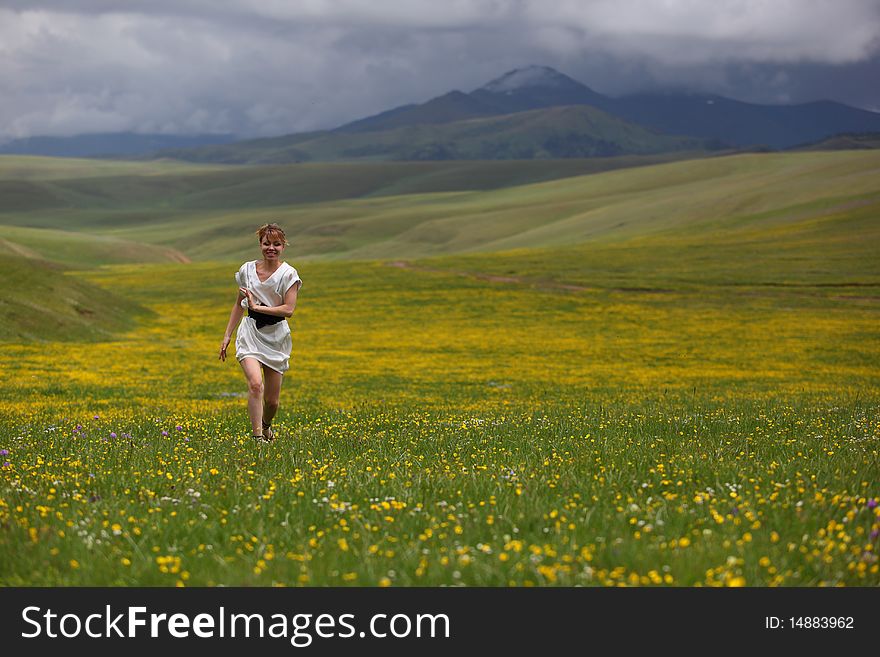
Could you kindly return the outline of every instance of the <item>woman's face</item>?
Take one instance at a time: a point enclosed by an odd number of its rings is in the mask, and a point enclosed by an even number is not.
[[[263,257],[267,260],[279,259],[284,249],[284,242],[280,237],[267,234],[261,240],[260,244]]]

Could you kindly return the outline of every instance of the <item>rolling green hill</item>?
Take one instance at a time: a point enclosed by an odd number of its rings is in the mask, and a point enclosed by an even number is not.
[[[748,227],[807,222],[853,207],[873,207],[880,195],[880,155],[876,151],[797,154],[757,154],[674,163],[486,191],[413,194],[300,205],[279,208],[192,215],[185,226],[173,219],[131,226],[116,233],[129,239],[169,245],[196,259],[218,259],[253,255],[253,241],[249,227],[274,218],[286,226],[294,240],[290,258],[314,257],[340,259],[391,259],[570,245],[589,242],[616,242],[686,234],[697,240],[707,236],[716,237]]]
[[[53,340],[65,341],[70,340],[85,341],[110,338],[114,334],[133,326],[138,318],[149,312],[138,304],[111,291],[67,274],[62,266],[42,260],[10,254],[0,250],[0,275],[5,290],[0,298],[0,341]]]
[[[58,198],[76,189],[81,206],[37,209],[41,196],[23,190],[12,207],[2,206],[0,238],[43,256],[85,265],[109,262],[106,248],[94,240],[94,248],[76,247],[61,258],[62,233],[15,232],[9,226],[48,228],[123,240],[115,245],[140,243],[175,251],[141,251],[140,259],[171,259],[177,251],[192,259],[221,259],[253,256],[253,228],[266,221],[278,221],[287,227],[294,243],[289,257],[341,259],[408,258],[460,253],[561,246],[587,242],[656,238],[681,234],[715,237],[750,226],[802,223],[853,208],[873,207],[880,192],[880,153],[871,150],[809,153],[751,154],[675,162],[507,187],[499,183],[532,177],[574,174],[577,168],[595,166],[596,160],[550,162],[544,172],[537,163],[419,163],[343,164],[254,168],[146,176],[95,178],[23,181],[57,188]]]
[[[326,131],[192,149],[161,151],[158,156],[197,162],[215,162],[235,164],[268,164],[288,162],[374,160],[458,160],[575,158],[710,150],[708,142],[703,139],[665,135],[626,121],[589,106],[568,106],[534,110],[498,116],[474,118],[447,123],[408,125],[366,132]]]
[[[109,223],[128,223],[128,217],[154,216],[182,211],[270,207],[345,199],[431,192],[494,189],[624,168],[649,165],[691,157],[682,153],[594,159],[569,159],[540,161],[468,162],[386,162],[307,164],[251,167],[194,165],[169,161],[138,163],[42,158],[0,157],[0,222],[25,226],[39,225],[60,228],[104,224],[108,213],[112,216]],[[70,220],[67,212],[88,211]],[[52,212],[62,211],[62,215],[53,221]]]
[[[101,234],[0,225],[0,253],[4,253],[33,258],[45,259],[71,267],[91,267],[110,264],[163,262],[189,262],[189,258],[176,249],[123,239]]]

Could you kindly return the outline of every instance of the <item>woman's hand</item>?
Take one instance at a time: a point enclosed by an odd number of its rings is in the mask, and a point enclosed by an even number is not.
[[[225,335],[221,343],[219,354],[219,359],[224,362],[225,362],[227,354],[226,355],[227,348],[229,344],[231,338]]]
[[[258,304],[254,299],[252,294],[250,290],[240,286],[239,290],[242,295],[247,299],[248,308],[252,309],[256,308]]]

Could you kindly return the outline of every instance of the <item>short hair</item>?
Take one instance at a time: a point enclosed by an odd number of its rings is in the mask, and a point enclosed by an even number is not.
[[[261,243],[263,238],[267,236],[271,239],[277,237],[285,246],[289,245],[286,238],[284,230],[276,223],[268,223],[261,226],[256,232]]]

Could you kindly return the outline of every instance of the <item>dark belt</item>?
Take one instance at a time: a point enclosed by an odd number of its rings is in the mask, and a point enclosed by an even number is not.
[[[258,329],[259,329],[267,325],[273,325],[278,323],[284,319],[283,317],[279,316],[270,315],[258,312],[248,308],[248,316],[254,320]]]

